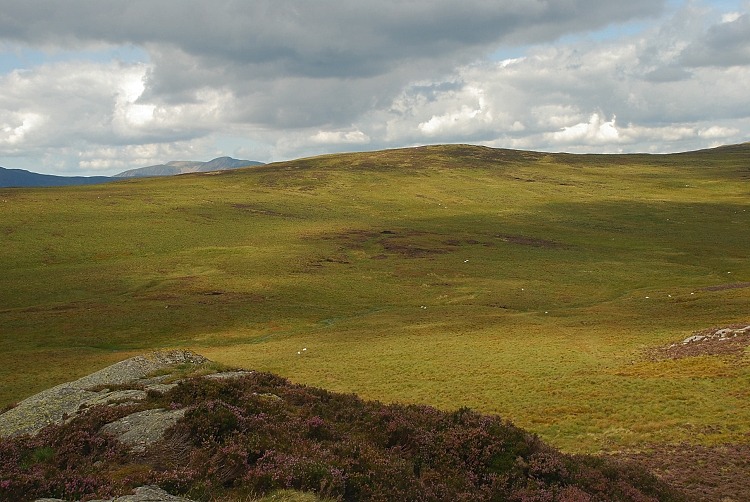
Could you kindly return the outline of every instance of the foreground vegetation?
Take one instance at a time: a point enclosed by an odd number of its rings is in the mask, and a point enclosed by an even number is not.
[[[222,173],[120,182],[98,186],[46,189],[0,189],[0,262],[0,402],[8,404],[51,385],[75,378],[145,349],[186,346],[222,363],[277,373],[299,382],[389,402],[420,403],[451,411],[463,407],[503,416],[568,452],[636,450],[663,443],[716,444],[747,442],[750,425],[748,352],[659,359],[648,354],[705,328],[750,322],[750,197],[750,145],[739,146],[679,155],[582,156],[511,151],[465,146],[438,146],[380,152],[327,156]]]
[[[184,494],[195,500],[244,500],[282,488],[311,492],[331,500],[532,501],[558,500],[571,502],[612,501],[681,501],[683,497],[637,466],[589,457],[564,455],[498,417],[483,416],[464,408],[450,413],[423,406],[384,405],[360,400],[356,397],[295,385],[271,374],[255,373],[233,380],[191,379],[162,394],[152,391],[148,401],[137,405],[95,408],[65,425],[48,426],[38,437],[18,437],[0,442],[0,499],[19,501],[51,496],[71,499],[107,497],[128,492],[134,487],[157,484],[171,493]],[[149,446],[143,454],[133,454],[112,436],[98,432],[104,424],[133,412],[155,407],[188,410],[165,439]]]

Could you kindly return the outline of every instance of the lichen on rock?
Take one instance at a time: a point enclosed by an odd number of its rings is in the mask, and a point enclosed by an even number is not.
[[[41,392],[22,401],[16,406],[0,415],[0,437],[36,433],[49,424],[62,423],[76,416],[82,409],[99,404],[136,402],[145,398],[147,389],[161,390],[165,384],[148,379],[149,375],[162,371],[169,371],[185,364],[198,366],[210,362],[207,358],[187,350],[174,350],[170,351],[159,351],[129,358],[72,382],[68,382]],[[109,387],[138,384],[142,384],[143,389],[110,390]]]
[[[145,451],[146,447],[160,439],[169,427],[173,426],[185,413],[185,409],[170,410],[158,409],[149,409],[132,414],[105,425],[101,431],[115,435],[123,443],[130,446],[131,451],[138,453]]]
[[[195,502],[190,499],[176,496],[170,494],[156,486],[143,486],[135,489],[133,495],[127,495],[106,500],[94,500],[89,502]],[[61,499],[44,498],[35,500],[34,502],[66,502]]]

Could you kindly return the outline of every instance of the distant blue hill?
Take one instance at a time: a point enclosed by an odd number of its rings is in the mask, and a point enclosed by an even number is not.
[[[220,157],[207,162],[195,161],[174,161],[163,164],[128,170],[114,176],[119,178],[126,177],[140,177],[167,176],[197,172],[207,172],[233,169],[257,165],[262,165],[263,163],[255,161],[243,160],[234,159],[230,157]]]
[[[104,176],[92,176],[88,177],[78,176],[59,176],[36,173],[20,169],[7,169],[0,166],[0,187],[46,187],[97,184],[116,181],[116,178]]]
[[[169,176],[188,173],[226,170],[264,164],[260,162],[234,159],[229,157],[220,157],[207,162],[195,161],[173,161],[165,164],[127,170],[112,177],[106,176],[61,176],[41,174],[19,169],[9,169],[0,167],[0,187],[46,187],[80,185],[98,184],[116,181],[126,178],[140,177]]]

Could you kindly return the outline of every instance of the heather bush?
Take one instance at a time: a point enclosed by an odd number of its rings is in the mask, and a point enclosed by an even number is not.
[[[153,393],[142,406],[186,408],[186,415],[164,437],[136,459],[129,455],[114,438],[98,432],[102,425],[134,410],[130,409],[93,408],[69,424],[45,429],[39,436],[10,439],[0,442],[0,500],[15,500],[45,496],[75,498],[111,495],[144,484],[158,484],[167,490],[201,500],[251,493],[260,495],[287,488],[314,493],[334,500],[557,501],[563,502],[680,500],[678,496],[642,469],[588,456],[566,456],[498,417],[486,416],[465,408],[449,413],[425,406],[384,404],[297,385],[267,373],[254,373],[237,380],[191,379],[162,394]],[[149,468],[136,468],[136,462]]]
[[[105,422],[119,418],[118,412],[127,413],[127,409],[119,410],[104,407],[92,411],[73,423],[47,427],[36,437],[24,436],[6,439],[0,442],[0,500],[23,500],[46,496],[70,499],[79,499],[90,495],[107,496],[119,487],[98,475],[103,465],[122,463],[126,453],[122,445],[112,437],[96,432]]]

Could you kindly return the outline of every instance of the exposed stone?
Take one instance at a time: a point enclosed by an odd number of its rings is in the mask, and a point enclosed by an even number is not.
[[[70,420],[89,407],[99,405],[118,406],[145,400],[149,391],[165,392],[175,387],[178,383],[171,382],[178,368],[182,371],[185,364],[198,366],[211,361],[190,351],[178,350],[133,357],[115,364],[75,381],[62,384],[29,397],[13,408],[0,415],[0,437],[24,434],[35,434],[47,425]],[[131,414],[103,426],[101,430],[114,435],[135,453],[144,452],[148,446],[162,438],[166,430],[184,416],[186,409],[169,410],[163,409],[150,409]],[[171,495],[155,485],[135,488],[134,494],[94,502],[194,502],[188,499]],[[237,378],[254,373],[250,371],[229,371],[207,375],[204,378],[221,379]],[[34,502],[65,502],[60,499],[44,498]]]
[[[750,325],[742,324],[736,324],[727,326],[710,328],[695,332],[690,336],[679,342],[647,350],[647,357],[652,360],[679,359],[686,357],[705,356],[732,356],[737,364],[747,364],[742,362],[747,348],[750,344]]]
[[[17,435],[37,432],[47,425],[54,423],[61,423],[69,416],[76,415],[81,405],[98,398],[98,393],[74,387],[69,382],[41,392],[21,402],[13,408],[0,415],[0,437]]]
[[[699,333],[697,333],[683,340],[681,344],[687,344],[697,342],[704,342],[712,340],[725,340],[739,336],[750,334],[750,325],[742,327],[729,327],[709,330],[705,330]]]
[[[228,372],[223,372],[206,375],[205,378],[214,379],[225,379],[238,378],[244,376],[249,375],[253,373],[252,371],[226,371]]]
[[[121,442],[129,446],[132,452],[143,452],[147,446],[161,439],[165,431],[185,415],[185,409],[172,410],[156,409],[151,409],[131,414],[102,427],[102,431],[116,435]]]
[[[113,391],[106,390],[99,392],[97,396],[93,398],[86,403],[89,406],[94,406],[100,404],[112,404],[131,403],[143,400],[147,397],[147,391],[135,389],[127,389],[123,390]]]
[[[146,355],[132,357],[84,377],[75,382],[78,386],[83,388],[131,383],[152,373],[180,364],[193,364],[197,365],[207,363],[208,359],[191,351],[183,350],[174,350],[172,351],[159,351]]]
[[[153,391],[161,393],[167,392],[169,390],[177,386],[177,383],[166,384],[162,384],[156,383],[158,384],[154,384],[145,386],[145,391]]]
[[[707,336],[699,335],[693,335],[683,340],[682,344],[686,344],[695,342],[699,342],[707,338],[705,337]]]
[[[146,391],[134,389],[109,391],[106,386],[136,384],[149,375],[159,371],[166,371],[178,365],[187,364],[199,365],[210,361],[206,358],[190,351],[182,350],[156,352],[127,359],[72,382],[65,383],[39,393],[26,399],[13,408],[0,415],[0,437],[37,433],[46,426],[53,423],[61,423],[76,416],[82,408],[100,404],[135,402],[146,398]],[[166,385],[159,383],[164,379],[156,377],[145,380],[154,385]]]
[[[105,500],[94,500],[89,502],[195,502],[189,499],[172,495],[156,486],[143,486],[135,489],[133,494]],[[34,502],[66,502],[61,499],[44,498],[35,500]]]

